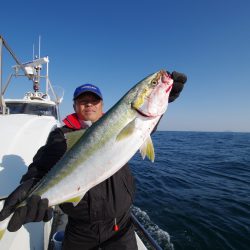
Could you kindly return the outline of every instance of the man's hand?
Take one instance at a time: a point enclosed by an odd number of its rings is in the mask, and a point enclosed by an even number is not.
[[[185,83],[187,80],[187,76],[185,74],[174,71],[173,71],[171,75],[172,78],[174,82],[173,85],[172,89],[170,93],[169,99],[169,103],[174,101],[180,94],[183,88]]]
[[[37,180],[38,179],[33,178],[26,181],[21,184],[9,195],[5,201],[4,206],[1,212],[0,213],[0,221],[1,221],[8,217],[15,209],[17,205],[18,204],[24,200],[28,195],[30,189],[36,184]]]
[[[27,205],[17,208],[14,213],[10,221],[9,222],[7,229],[11,232],[17,231],[17,230],[21,228],[22,225],[31,222],[38,222],[42,221],[46,222],[50,220],[52,218],[53,214],[53,209],[50,207],[48,207],[48,199],[41,199],[41,197],[37,195],[33,195],[28,199],[27,204]]]
[[[28,200],[26,205],[16,209],[16,206],[21,202],[27,197],[30,190],[35,184],[37,181],[37,179],[31,179],[26,181],[17,187],[7,198],[4,204],[4,206],[0,214],[0,221],[5,219],[14,212],[14,213],[8,225],[8,230],[12,232],[18,230],[23,224],[34,221],[49,221],[52,217],[53,209],[48,207],[48,199],[41,199],[40,196],[31,196]]]

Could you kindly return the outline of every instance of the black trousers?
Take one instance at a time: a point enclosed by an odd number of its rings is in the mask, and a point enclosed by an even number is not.
[[[69,221],[66,227],[64,240],[62,246],[62,250],[126,250],[136,250],[138,249],[135,236],[134,227],[131,222],[130,216],[126,215],[118,219],[117,220],[119,226],[119,230],[115,232],[113,229],[114,224],[114,220],[110,220],[101,222],[93,223],[80,223],[80,221],[76,221],[69,218]]]

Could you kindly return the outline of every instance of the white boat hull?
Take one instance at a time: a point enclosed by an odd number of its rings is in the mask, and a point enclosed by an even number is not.
[[[51,116],[42,116],[19,114],[14,115],[1,115],[0,118],[0,197],[4,197],[8,195],[17,187],[22,176],[25,173],[35,154],[40,147],[45,144],[50,131],[59,125],[57,120]],[[17,249],[21,250],[38,249],[38,250],[47,249],[48,242],[44,242],[44,238],[48,240],[50,231],[50,222],[48,223],[30,223],[24,226],[15,233],[6,232],[3,239],[0,242],[0,249],[16,250]],[[46,237],[44,234],[45,231]]]

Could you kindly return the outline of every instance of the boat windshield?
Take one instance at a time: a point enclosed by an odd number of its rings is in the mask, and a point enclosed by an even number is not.
[[[56,106],[52,105],[37,103],[24,103],[10,102],[6,102],[6,105],[9,111],[9,114],[27,114],[43,116],[54,116],[57,120],[57,111]]]

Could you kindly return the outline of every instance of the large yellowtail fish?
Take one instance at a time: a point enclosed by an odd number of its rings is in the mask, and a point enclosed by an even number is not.
[[[49,199],[49,206],[60,204],[64,202],[71,202],[75,205],[79,202],[88,190],[111,176],[129,161],[139,149],[144,160],[146,155],[151,161],[154,161],[154,150],[150,135],[156,125],[161,117],[167,109],[169,94],[172,87],[173,81],[165,71],[162,70],[147,77],[138,83],[119,100],[110,110],[88,129],[84,133],[65,154],[61,159],[35,187],[30,193],[28,197],[34,194]],[[0,236],[2,236],[12,215],[0,223]],[[19,206],[26,205],[26,200],[24,200]],[[73,132],[68,135],[75,136]],[[68,141],[74,141],[69,138]]]

